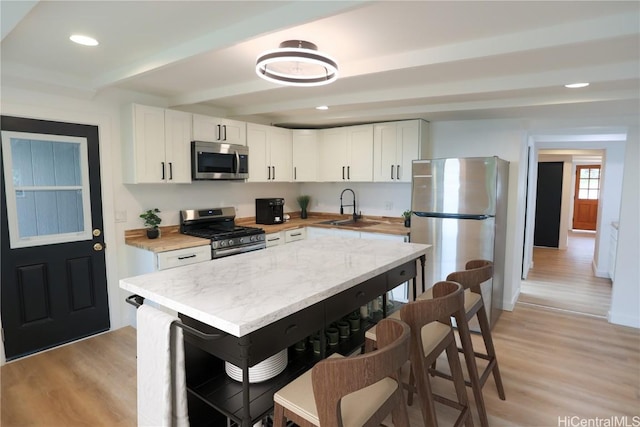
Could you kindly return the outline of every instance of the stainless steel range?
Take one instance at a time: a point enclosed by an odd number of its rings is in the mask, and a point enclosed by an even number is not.
[[[213,259],[240,253],[266,248],[265,233],[262,228],[235,226],[235,207],[224,207],[194,210],[180,210],[181,223],[180,228],[181,233],[211,240],[212,254]]]

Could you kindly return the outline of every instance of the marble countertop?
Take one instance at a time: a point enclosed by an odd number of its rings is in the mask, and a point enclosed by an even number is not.
[[[243,336],[391,269],[427,253],[431,245],[410,243],[328,237],[317,239],[305,240],[260,251],[255,251],[119,280],[121,288],[238,337]]]

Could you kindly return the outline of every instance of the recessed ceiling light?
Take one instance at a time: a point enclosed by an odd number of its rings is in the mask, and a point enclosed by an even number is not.
[[[565,87],[568,88],[580,88],[589,86],[589,83],[583,82],[585,83],[578,83],[566,84]]]
[[[70,36],[70,40],[78,44],[80,44],[86,46],[96,46],[99,44],[97,40],[91,37],[83,35],[75,34]]]
[[[328,106],[324,105],[322,106],[317,106],[316,109],[319,110],[328,110],[329,108]]]

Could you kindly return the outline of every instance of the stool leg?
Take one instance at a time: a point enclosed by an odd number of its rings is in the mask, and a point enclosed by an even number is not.
[[[489,425],[482,392],[482,385],[479,378],[475,356],[472,344],[468,322],[464,313],[456,316],[457,325],[465,360],[469,375],[471,386],[476,404],[481,426],[486,427]]]
[[[455,388],[458,401],[463,407],[462,413],[463,413],[466,427],[473,427],[473,419],[471,415],[469,402],[466,391],[466,387],[455,341],[453,341],[447,346],[446,351],[447,357],[451,372],[453,381]]]
[[[286,419],[284,413],[284,407],[275,402],[274,406],[273,427],[286,427]]]
[[[506,400],[506,397],[498,365],[498,363],[492,339],[490,327],[485,308],[483,304],[476,313],[487,353],[490,359],[490,363],[493,363],[493,368],[492,370],[497,390],[501,400]]]
[[[428,374],[425,370],[426,366],[425,365],[424,360],[415,360],[422,355],[416,356],[414,355],[411,361],[413,372],[416,382],[416,386],[425,427],[438,427],[433,396]],[[419,350],[415,350],[417,354]]]

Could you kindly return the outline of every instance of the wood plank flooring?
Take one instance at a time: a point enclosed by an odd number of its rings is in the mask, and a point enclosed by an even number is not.
[[[592,242],[577,234],[568,242],[583,249],[562,252],[538,248],[534,252],[535,268],[526,284],[514,312],[504,312],[492,331],[507,398],[506,402],[499,400],[492,377],[488,381],[483,392],[491,426],[557,426],[564,417],[578,417],[577,422],[596,418],[611,420],[615,417],[628,417],[622,425],[632,425],[634,416],[640,417],[640,330],[610,324],[602,317],[607,311],[594,312],[593,307],[609,306],[610,281],[594,278],[591,272]],[[9,363],[0,369],[0,423],[3,427],[32,426],[136,426],[136,346],[135,329],[127,327]],[[452,425],[457,415],[451,408],[437,405],[440,426]],[[434,377],[434,391],[453,397],[451,383]],[[412,427],[423,425],[419,407],[416,402],[409,410]],[[480,337],[473,335],[474,346],[483,349]],[[475,424],[479,425],[475,405],[472,410]],[[545,292],[538,283],[548,283],[549,290]],[[446,365],[444,359],[438,362],[440,368]],[[469,398],[474,406],[472,393],[468,390]]]
[[[611,298],[611,280],[594,276],[592,269],[595,235],[591,233],[577,232],[569,232],[568,250],[536,247],[533,252],[534,266],[530,271],[526,280],[522,281],[519,302],[549,307],[602,317],[607,317]]]

